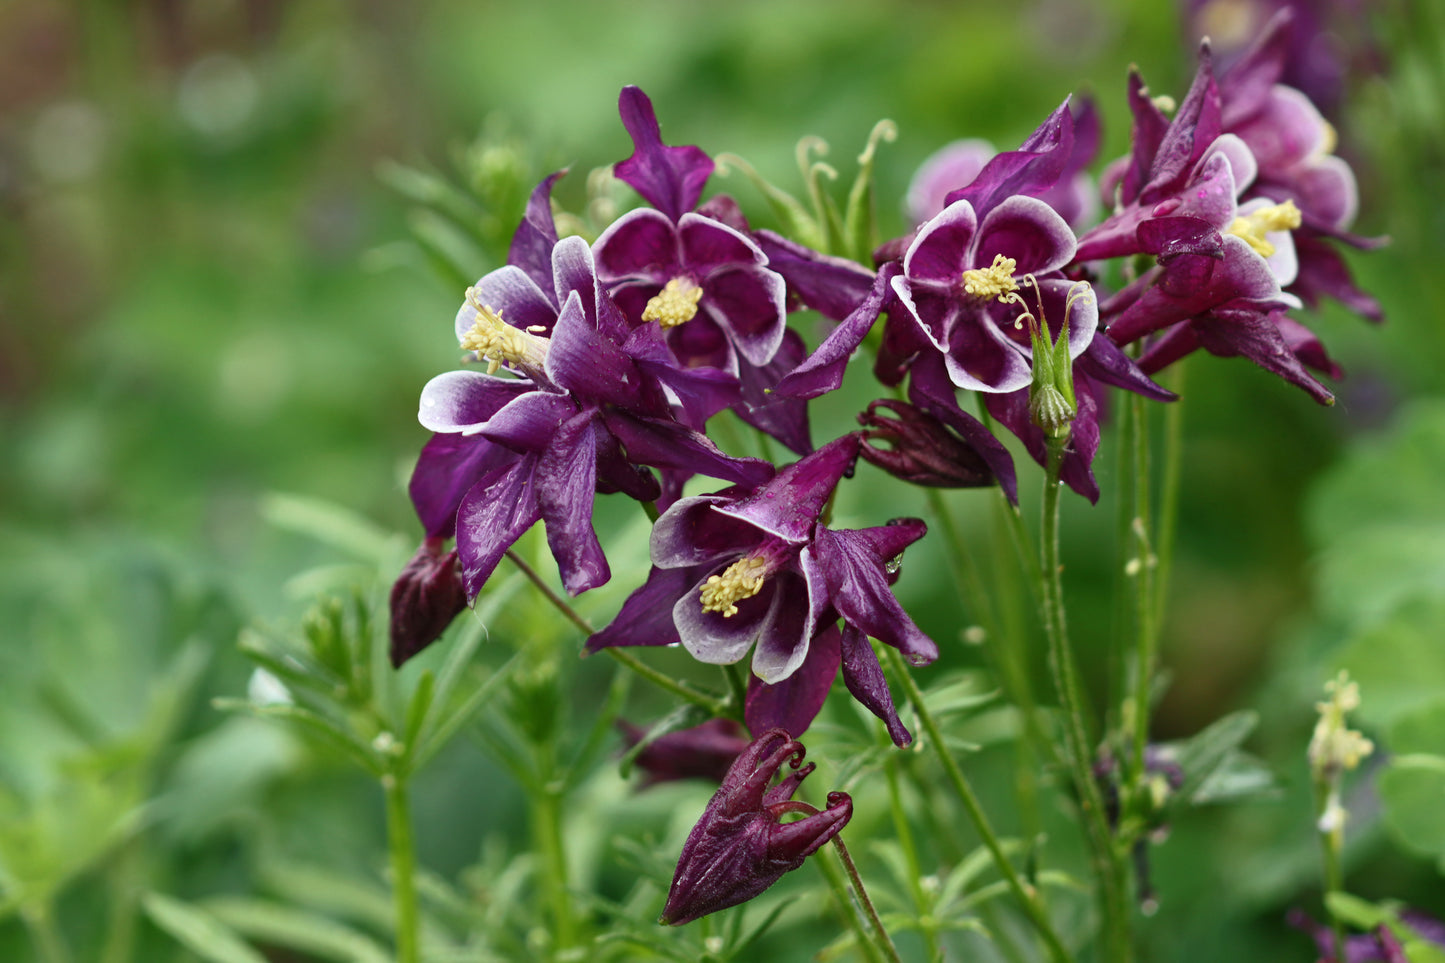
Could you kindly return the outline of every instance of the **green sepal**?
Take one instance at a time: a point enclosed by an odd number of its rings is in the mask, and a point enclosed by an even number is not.
[[[864,149],[857,159],[859,168],[848,197],[844,222],[845,256],[865,264],[870,262],[872,253],[879,243],[874,186],[874,162],[877,145],[882,141],[893,142],[898,136],[898,127],[892,120],[882,119],[873,126]]]
[[[795,197],[767,181],[749,162],[736,154],[724,153],[715,157],[718,173],[725,175],[733,168],[740,170],[765,197],[778,220],[783,235],[807,247],[817,250],[823,250],[826,242],[823,230],[819,223]]]

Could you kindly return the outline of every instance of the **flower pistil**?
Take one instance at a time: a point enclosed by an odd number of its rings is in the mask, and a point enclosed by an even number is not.
[[[739,614],[737,603],[757,595],[762,589],[768,577],[782,567],[788,553],[788,546],[779,539],[769,539],[752,552],[731,564],[719,575],[712,575],[703,584],[700,591],[702,612],[718,612],[726,619]]]
[[[696,316],[703,289],[687,277],[674,277],[668,281],[660,292],[649,300],[642,315],[643,322],[657,321],[662,328],[667,329],[683,324]]]

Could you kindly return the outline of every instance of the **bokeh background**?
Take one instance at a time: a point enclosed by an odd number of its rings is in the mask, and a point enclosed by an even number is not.
[[[587,174],[631,151],[615,113],[618,88],[635,82],[653,97],[668,141],[740,154],[776,183],[801,193],[792,148],[805,133],[824,137],[844,178],[874,121],[892,117],[901,136],[881,149],[876,172],[885,236],[904,229],[898,203],[917,163],[948,140],[971,135],[1012,147],[1069,93],[1092,93],[1105,116],[1106,159],[1126,150],[1125,69],[1137,63],[1154,92],[1181,95],[1193,71],[1193,38],[1175,6],[1150,0],[874,3],[848,1],[696,3],[286,2],[279,0],[7,0],[0,8],[0,866],[0,913],[18,865],[37,866],[83,959],[102,958],[108,911],[141,885],[186,896],[279,889],[274,853],[375,878],[384,849],[376,790],[294,736],[217,713],[208,698],[244,692],[250,668],[234,647],[244,626],[292,622],[349,557],[286,522],[322,502],[367,520],[400,560],[419,536],[404,483],[425,434],[414,419],[420,385],[457,361],[451,330],[460,281],[495,267],[524,191],[545,172],[570,166],[557,197],[572,211],[587,205]],[[1350,81],[1334,119],[1362,186],[1358,230],[1394,243],[1349,261],[1390,319],[1377,329],[1330,305],[1311,318],[1347,375],[1330,410],[1241,360],[1195,359],[1189,368],[1179,549],[1162,645],[1171,683],[1158,710],[1157,738],[1185,737],[1232,709],[1257,708],[1264,722],[1248,747],[1276,767],[1281,790],[1244,808],[1193,811],[1153,855],[1163,909],[1141,929],[1157,960],[1311,959],[1308,943],[1281,923],[1290,905],[1319,910],[1304,750],[1320,685],[1343,660],[1365,678],[1365,701],[1388,702],[1392,686],[1440,681],[1441,511],[1436,503],[1445,351],[1445,165],[1441,9],[1429,0],[1364,5],[1346,36]],[[460,745],[418,789],[423,863],[450,878],[524,823],[523,802],[475,745]],[[1065,558],[1075,634],[1101,684],[1110,620],[1113,512],[1108,495],[1099,506],[1067,505]],[[1383,824],[1367,785],[1356,812],[1351,888],[1368,898],[1400,897],[1445,915],[1440,871]],[[938,554],[922,549],[899,590],[955,668],[981,665]],[[862,525],[928,506],[867,469],[846,488],[839,514]],[[817,406],[816,437],[840,433],[871,395],[864,379],[849,376],[848,391]],[[641,576],[641,548],[613,582],[583,609],[604,620]],[[1007,757],[983,751],[977,765],[1007,823]],[[187,958],[137,916],[135,959]],[[737,174],[712,181],[766,226],[760,195]],[[638,537],[633,513],[608,503],[599,516],[605,540]],[[0,959],[31,959],[24,927],[0,920]],[[1379,515],[1395,525],[1362,560],[1353,549]],[[1115,454],[1106,435],[1099,476],[1109,492]],[[470,234],[436,211],[475,210]],[[960,497],[960,511],[985,527],[989,514]],[[606,675],[593,666],[577,682],[601,690]]]

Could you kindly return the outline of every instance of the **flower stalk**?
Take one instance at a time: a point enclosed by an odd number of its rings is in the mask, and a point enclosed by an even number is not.
[[[409,811],[408,792],[404,777],[394,772],[383,774],[381,781],[384,792],[395,916],[397,963],[419,963],[419,923],[417,893],[415,884],[416,868],[415,842]]]

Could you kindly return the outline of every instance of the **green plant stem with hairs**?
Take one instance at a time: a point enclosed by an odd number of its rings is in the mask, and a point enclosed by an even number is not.
[[[414,836],[409,810],[408,792],[404,775],[390,771],[382,776],[381,782],[384,793],[394,902],[397,963],[419,963],[419,922],[416,883],[416,860]]]
[[[1025,884],[1003,850],[1001,843],[970,784],[944,743],[942,733],[925,703],[923,694],[908,672],[903,659],[896,649],[885,647],[885,652],[894,676],[903,687],[929,741],[935,749],[951,785],[962,803],[976,831],[1011,892],[1044,942],[1049,958],[1058,963],[1069,963],[1072,958],[1053,926],[1036,889]]]
[[[1067,632],[1067,625],[1062,592],[1059,527],[1060,469],[1067,438],[1049,439],[1043,502],[1040,551],[1042,580],[1040,588],[1050,667],[1061,704],[1070,771],[1074,783],[1098,887],[1099,906],[1103,930],[1103,957],[1111,963],[1126,963],[1133,957],[1124,869],[1104,809],[1101,790],[1093,775],[1093,743],[1089,735],[1085,698]]]

